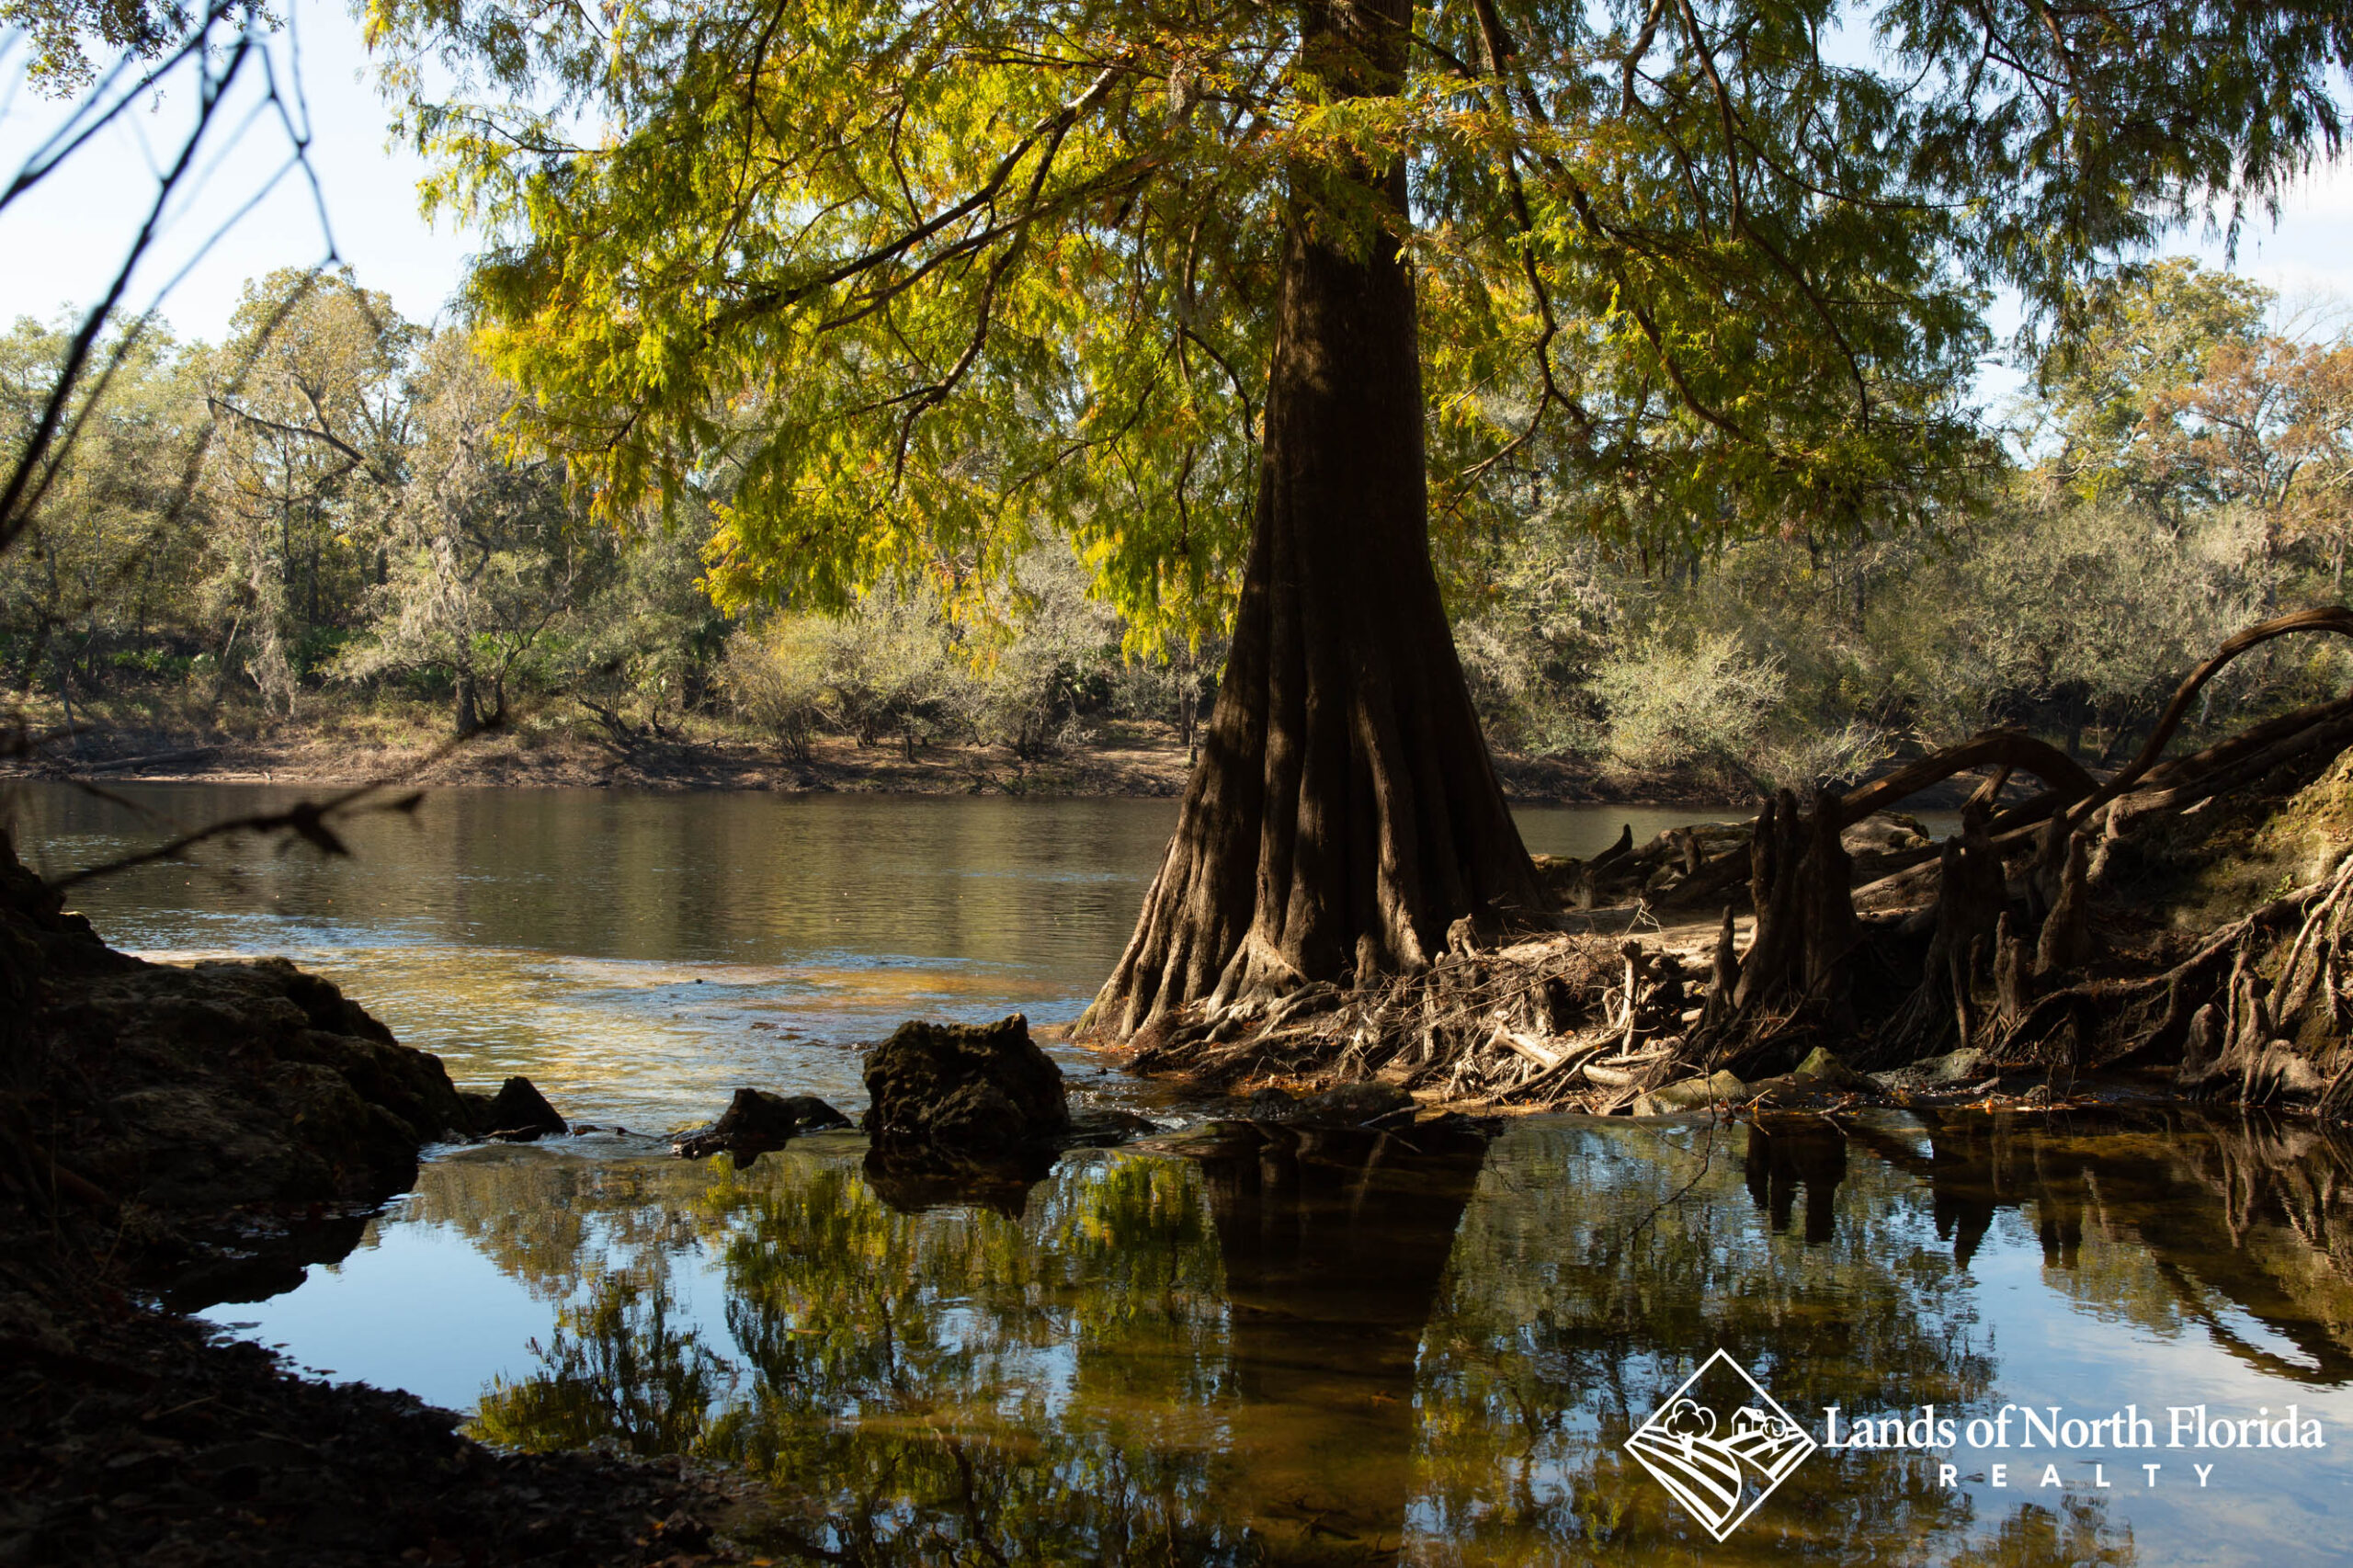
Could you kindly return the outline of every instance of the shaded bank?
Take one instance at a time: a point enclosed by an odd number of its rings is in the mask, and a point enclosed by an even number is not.
[[[660,1561],[704,1550],[724,1501],[710,1483],[582,1457],[503,1459],[453,1435],[450,1417],[401,1393],[305,1382],[254,1346],[219,1343],[188,1320],[141,1304],[143,1291],[191,1305],[287,1290],[311,1262],[337,1260],[361,1239],[366,1210],[415,1181],[419,1145],[478,1119],[433,1057],[407,1050],[333,986],[281,962],[165,969],[115,953],[20,865],[0,838],[0,1377],[9,1419],[0,1438],[0,1562],[108,1562],[149,1555],[184,1562],[362,1563],[489,1554],[503,1562],[583,1564]]]
[[[567,731],[535,731],[525,724],[480,733],[455,746],[440,735],[379,734],[369,726],[287,720],[264,735],[199,735],[184,730],[97,729],[79,735],[76,744],[52,744],[32,758],[0,756],[0,777],[127,781],[347,786],[384,778],[430,787],[598,788],[658,790],[1011,795],[1041,798],[1177,798],[1184,790],[1191,756],[1164,727],[1143,727],[1067,746],[1049,756],[1023,757],[1006,747],[926,743],[909,759],[896,744],[860,745],[844,736],[817,737],[806,759],[787,759],[771,744],[724,734],[652,741],[624,750]],[[1709,809],[1725,799],[1720,774],[1705,767],[1625,770],[1589,757],[1496,754],[1495,765],[1507,800],[1536,803],[1674,803]]]

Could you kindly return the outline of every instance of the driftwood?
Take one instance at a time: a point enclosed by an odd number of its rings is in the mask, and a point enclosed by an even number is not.
[[[1842,799],[1843,828],[1962,772],[1991,764],[2007,770],[2033,771],[2061,799],[2083,799],[2097,793],[2097,787],[2082,767],[2057,748],[2018,732],[1992,731],[1920,759],[1879,780],[1853,791]]]
[[[176,766],[203,760],[216,754],[220,748],[216,745],[206,744],[190,747],[97,761],[72,760],[64,765],[70,771],[85,774],[116,772],[146,767]]]

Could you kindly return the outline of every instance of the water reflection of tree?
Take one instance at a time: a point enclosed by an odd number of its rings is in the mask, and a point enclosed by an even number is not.
[[[1210,1493],[1222,1444],[1224,1317],[1217,1261],[1195,1170],[1183,1163],[1113,1158],[1064,1165],[1017,1221],[986,1211],[892,1212],[847,1165],[783,1164],[712,1187],[699,1214],[725,1244],[729,1327],[742,1356],[743,1390],[691,1431],[678,1424],[679,1450],[743,1466],[772,1482],[811,1548],[858,1561],[1071,1559],[1201,1561],[1233,1555]],[[690,1350],[664,1357],[642,1342],[653,1318],[593,1306],[579,1326],[642,1343],[593,1355],[546,1356],[537,1377],[486,1397],[478,1426],[499,1440],[538,1447],[608,1421],[607,1440],[625,1440],[618,1412],[664,1408],[708,1385]],[[646,1386],[619,1394],[607,1382],[632,1375]]]
[[[1123,1556],[1139,1541],[1214,1556],[1220,1529],[1207,1494],[1218,1449],[1217,1399],[1223,1324],[1216,1259],[1188,1166],[1117,1158],[1063,1167],[1017,1222],[983,1210],[906,1215],[886,1210],[852,1171],[834,1168],[793,1187],[733,1194],[729,1323],[756,1375],[754,1397],[722,1418],[715,1443],[805,1502],[818,1544],[866,1560],[1002,1553],[1006,1558]]]
[[[1973,1115],[1923,1118],[1916,1128],[1867,1124],[1851,1129],[1855,1147],[1927,1184],[1937,1231],[1965,1267],[2005,1208],[2031,1218],[2052,1287],[2165,1337],[2204,1336],[2264,1375],[2332,1387],[2353,1381],[2353,1144],[2328,1129],[2234,1113],[2223,1118],[2168,1108],[2053,1125],[2042,1119]],[[2223,1309],[2236,1309],[2292,1347],[2292,1357],[2251,1341],[2228,1322]]]
[[[402,1209],[404,1221],[448,1227],[465,1236],[502,1270],[542,1301],[564,1301],[579,1290],[585,1276],[625,1271],[650,1284],[665,1276],[667,1256],[698,1244],[695,1201],[711,1180],[702,1167],[632,1161],[602,1162],[521,1148],[440,1160],[424,1165],[417,1187]]]
[[[525,1382],[490,1391],[476,1428],[518,1447],[591,1439],[635,1449],[665,1434],[680,1451],[742,1465],[773,1482],[810,1550],[870,1562],[961,1559],[1204,1562],[1393,1560],[1411,1492],[1415,1350],[1479,1163],[1476,1141],[1415,1152],[1381,1136],[1238,1131],[1201,1144],[1188,1161],[1112,1156],[1063,1165],[1017,1221],[982,1210],[908,1215],[889,1210],[847,1164],[782,1165],[711,1186],[698,1212],[724,1246],[729,1325],[742,1366],[720,1369],[700,1346],[669,1327],[668,1302],[619,1273],[598,1282]],[[698,1422],[686,1413],[733,1369],[739,1391]]]
[[[550,1343],[529,1342],[545,1370],[517,1384],[496,1381],[485,1394],[474,1429],[486,1441],[513,1448],[608,1448],[649,1457],[699,1451],[714,1405],[733,1369],[702,1344],[697,1329],[674,1325],[675,1306],[664,1283],[647,1289],[625,1274],[597,1278],[585,1302],[561,1310]]]
[[[1823,1405],[1984,1410],[1996,1372],[1967,1262],[2011,1209],[2040,1240],[2052,1285],[2160,1332],[2214,1336],[2263,1369],[2327,1382],[2349,1358],[2343,1146],[2309,1130],[2169,1119],[2068,1130],[1985,1119],[1878,1118],[1847,1131],[1523,1125],[1490,1156],[1362,1137],[1240,1128],[1193,1142],[1188,1159],[1108,1153],[1062,1165],[1017,1219],[970,1210],[900,1215],[878,1201],[844,1153],[772,1159],[740,1174],[654,1168],[642,1189],[589,1183],[568,1202],[642,1201],[645,1216],[582,1232],[638,1245],[567,1318],[538,1376],[484,1403],[484,1434],[527,1446],[603,1439],[742,1463],[772,1482],[803,1545],[855,1561],[1367,1562],[1812,1559],[1985,1567],[2134,1561],[2132,1536],[2086,1499],[1975,1517],[1966,1496],[1934,1486],[1932,1461],[1882,1454],[1817,1455],[1723,1546],[1710,1542],[1620,1450],[1652,1403],[1722,1345],[1811,1426]],[[644,1268],[686,1227],[724,1262],[732,1367],[683,1331]],[[557,1241],[494,1212],[538,1200],[484,1179],[468,1221],[449,1193],[434,1217],[475,1225],[553,1284]],[[2234,1306],[2295,1347],[2293,1358],[2233,1340]]]
[[[2139,1561],[2130,1528],[2111,1526],[2097,1500],[2068,1499],[2055,1510],[2029,1503],[1999,1523],[1992,1539],[1969,1545],[1951,1560],[1951,1568],[2128,1568]]]
[[[1521,1129],[1498,1144],[1462,1227],[1422,1361],[1423,1558],[1431,1561],[1567,1561],[1667,1554],[1734,1562],[1808,1555],[1848,1563],[1918,1561],[1933,1538],[1967,1526],[1966,1500],[1935,1485],[1932,1464],[1887,1455],[1817,1455],[1726,1543],[1718,1547],[1622,1454],[1620,1445],[1654,1403],[1722,1346],[1802,1420],[1818,1426],[1820,1408],[1868,1392],[1874,1409],[1933,1403],[1947,1411],[1984,1398],[1995,1370],[1971,1305],[1929,1237],[1893,1220],[1904,1178],[1873,1163],[1849,1169],[1842,1153],[1794,1130],[1776,1135],[1739,1127],[1626,1130],[1568,1126]],[[1790,1234],[1794,1191],[1806,1194],[1805,1221]]]
[[[1393,1562],[1417,1488],[1415,1457],[1417,1354],[1485,1153],[1484,1140],[1417,1129],[1407,1142],[1375,1132],[1236,1127],[1192,1150],[1206,1180],[1233,1313],[1229,1354],[1238,1398],[1230,1425],[1233,1466],[1218,1501],[1229,1515],[1250,1520],[1253,1551],[1267,1562]]]

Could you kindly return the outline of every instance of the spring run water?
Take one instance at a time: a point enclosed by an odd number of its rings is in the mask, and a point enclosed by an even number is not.
[[[574,1119],[634,1129],[545,1146],[441,1150],[344,1258],[285,1295],[207,1314],[331,1375],[403,1387],[465,1414],[478,1436],[517,1448],[595,1444],[732,1463],[769,1484],[768,1544],[875,1561],[1582,1562],[2268,1563],[2342,1562],[2352,1510],[2353,1142],[2309,1125],[2160,1109],[2077,1119],[1887,1112],[1752,1126],[1528,1117],[1495,1136],[1322,1132],[1215,1122],[1062,1049],[1078,1094],[1158,1113],[1172,1131],[1125,1150],[1074,1152],[1020,1203],[897,1211],[865,1179],[856,1134],[817,1135],[747,1167],[667,1159],[655,1134],[710,1118],[739,1083],[858,1103],[856,1047],[910,1016],[1070,1019],[1116,957],[1174,815],[1167,802],[450,791],[408,818],[361,823],[344,862],[248,845],[96,883],[79,902],[110,940],[158,959],[280,952],[329,975],[471,1087],[525,1072]],[[156,825],[55,786],[18,794],[20,842],[52,872],[131,847]],[[1580,854],[1688,813],[1523,812],[1531,848]],[[119,792],[165,819],[192,824],[293,798],[291,791],[138,786]]]

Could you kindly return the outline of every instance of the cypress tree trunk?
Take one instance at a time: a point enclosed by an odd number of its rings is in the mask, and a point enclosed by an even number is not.
[[[483,728],[479,714],[477,681],[471,667],[460,666],[454,674],[454,732],[460,737],[470,737]]]
[[[1362,172],[1324,193],[1295,189],[1285,249],[1254,531],[1226,672],[1171,844],[1130,944],[1083,1027],[1121,1039],[1172,1009],[1204,999],[1218,1006],[1316,981],[1359,981],[1427,964],[1456,918],[1547,903],[1503,798],[1461,670],[1429,556],[1421,383],[1412,277],[1397,253],[1404,207],[1404,169]],[[1309,2],[1302,55],[1338,92],[1392,93],[1401,78],[1407,6],[1395,0],[1352,6]],[[1332,214],[1371,206],[1393,230],[1354,244]]]

